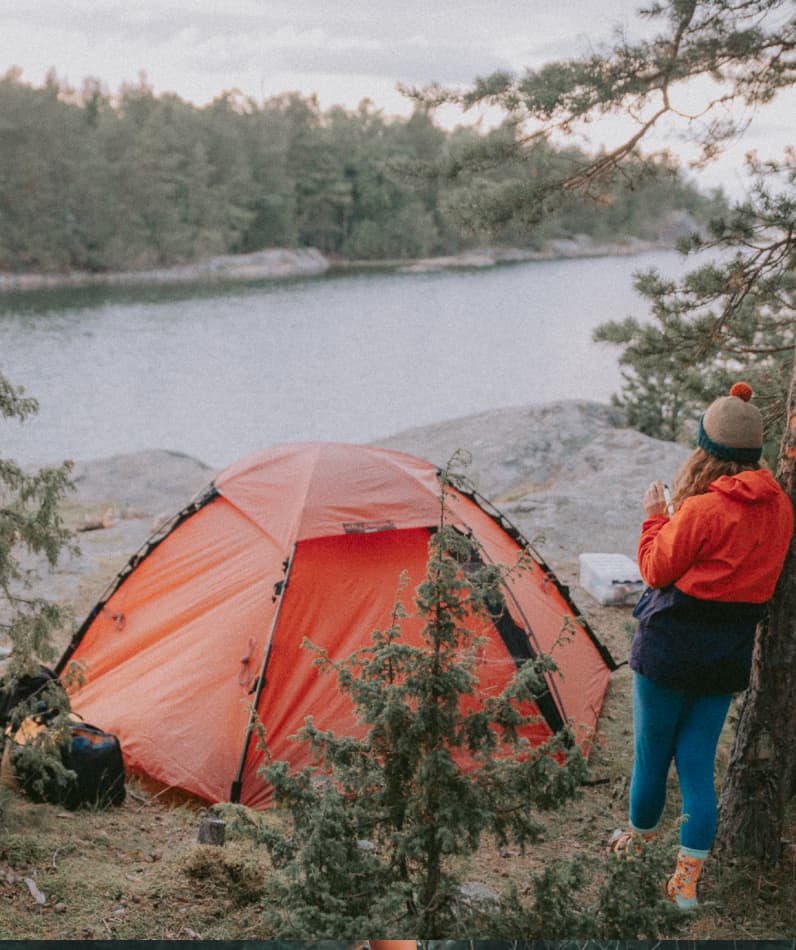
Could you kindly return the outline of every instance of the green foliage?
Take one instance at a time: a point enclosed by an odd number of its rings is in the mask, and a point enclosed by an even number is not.
[[[22,744],[13,743],[10,757],[18,787],[24,789],[25,794],[35,801],[51,801],[60,799],[61,795],[65,794],[75,779],[75,773],[64,765],[61,755],[62,746],[69,736],[69,725],[67,717],[63,714],[56,716],[34,736],[30,737]]]
[[[29,827],[4,835],[0,842],[0,859],[9,865],[19,867],[35,866],[51,858],[51,853],[48,849],[49,843],[43,840],[40,828],[34,824],[33,827]]]
[[[49,660],[53,655],[49,640],[51,632],[69,619],[65,609],[29,592],[34,574],[31,558],[40,558],[53,568],[62,554],[73,549],[72,534],[65,526],[58,505],[71,486],[69,478],[71,463],[41,469],[32,474],[22,469],[10,459],[0,459],[0,637],[13,649],[12,669],[22,671],[38,659]],[[6,418],[23,420],[38,409],[36,402],[0,374],[0,414]]]
[[[623,388],[617,402],[626,409],[630,424],[655,437],[674,440],[690,438],[698,415],[715,396],[728,392],[733,382],[744,378],[754,390],[766,424],[765,456],[773,468],[775,464],[792,367],[796,332],[793,311],[796,301],[793,234],[796,200],[786,188],[776,192],[759,180],[751,199],[712,219],[710,237],[693,236],[682,243],[685,251],[710,250],[713,259],[686,274],[679,282],[665,281],[654,271],[637,276],[636,288],[650,302],[652,322],[631,321],[606,323],[595,330],[595,339],[622,346]],[[792,188],[796,178],[796,167],[788,169],[785,183]]]
[[[663,897],[663,886],[671,871],[672,839],[646,845],[629,859],[610,854],[604,864],[608,873],[597,892],[594,908],[596,935],[604,939],[622,939],[630,934],[648,939],[674,932],[684,922],[682,914],[675,905]]]
[[[621,347],[622,393],[614,401],[625,409],[629,424],[656,438],[687,441],[693,438],[698,417],[712,398],[727,393],[733,382],[742,379],[751,384],[766,424],[765,458],[774,466],[782,427],[782,410],[787,398],[796,332],[792,315],[795,284],[792,270],[780,270],[765,281],[757,280],[736,304],[731,299],[754,265],[749,254],[738,253],[695,269],[678,283],[662,280],[655,271],[637,277],[636,287],[651,303],[652,321],[643,322],[630,318],[600,325],[593,338]],[[722,246],[724,238],[709,243],[714,247]]]
[[[668,158],[633,159],[624,175],[613,180],[593,183],[585,194],[558,187],[559,183],[574,177],[591,158],[579,148],[554,148],[545,138],[527,137],[520,123],[509,118],[502,126],[481,136],[468,129],[457,130],[451,137],[448,148],[438,163],[438,172],[447,185],[441,197],[446,215],[461,228],[484,241],[537,247],[552,239],[584,235],[598,242],[610,242],[632,236],[645,240],[659,240],[674,217],[691,222],[693,227],[702,227],[724,203],[720,195],[705,196],[681,177]]]
[[[612,935],[624,925],[627,933],[656,936],[669,917],[661,899],[644,908],[628,908],[628,901],[611,903],[600,894],[606,910],[579,898],[592,882],[585,866],[633,888],[643,879],[646,894],[661,879],[660,867],[638,861],[634,871],[585,863],[551,865],[534,885],[534,905],[528,909],[515,892],[494,903],[466,897],[461,876],[464,859],[472,858],[487,836],[499,847],[511,843],[524,849],[544,837],[544,812],[564,806],[578,791],[586,766],[567,729],[534,747],[522,733],[535,717],[535,702],[557,673],[550,656],[527,661],[498,697],[479,698],[477,657],[482,638],[504,606],[503,593],[506,570],[481,563],[476,544],[446,523],[444,490],[441,523],[430,542],[426,576],[414,594],[414,614],[422,623],[421,646],[412,646],[401,634],[409,618],[402,587],[390,627],[373,632],[371,643],[340,663],[332,662],[324,651],[316,650],[319,669],[336,676],[339,689],[349,697],[366,734],[360,739],[317,730],[310,717],[297,738],[310,745],[315,766],[292,774],[285,762],[271,762],[263,772],[273,786],[276,804],[290,815],[288,826],[274,822],[256,829],[280,875],[277,898],[285,917],[272,925],[278,937],[325,938],[404,933],[433,938],[475,934]],[[522,561],[510,570],[532,569]]]
[[[69,621],[70,615],[67,610],[31,592],[37,561],[53,568],[63,553],[73,550],[72,536],[63,523],[58,505],[71,486],[69,478],[71,463],[55,468],[45,468],[31,474],[23,470],[11,460],[0,458],[0,644],[12,651],[4,670],[3,687],[12,692],[19,676],[35,670],[39,662],[52,660],[54,653],[51,635]],[[70,775],[63,767],[57,750],[66,727],[63,715],[65,700],[62,691],[47,687],[41,698],[45,704],[59,712],[51,728],[45,730],[32,742],[17,750],[20,766],[39,776],[34,780],[40,786],[49,774],[57,784],[63,784]],[[0,374],[0,414],[7,420],[16,418],[21,421],[37,411],[37,403]],[[12,724],[34,711],[24,701],[12,714]]]
[[[504,897],[499,907],[482,907],[477,932],[512,940],[518,933],[558,940],[600,940],[655,939],[676,933],[683,920],[681,912],[663,896],[662,884],[670,870],[671,841],[664,847],[661,843],[646,845],[631,860],[611,854],[600,857],[589,855],[550,863],[531,882],[532,900],[527,902],[515,889]]]
[[[793,84],[794,24],[791,5],[785,0],[670,0],[648,4],[638,10],[651,26],[645,37],[634,43],[621,35],[612,47],[597,47],[581,57],[547,64],[518,76],[501,73],[475,81],[469,90],[442,90],[438,87],[412,93],[417,102],[455,102],[467,107],[482,103],[500,106],[513,121],[527,126],[530,139],[545,140],[553,133],[569,134],[609,114],[626,113],[637,125],[626,141],[581,169],[584,176],[564,181],[565,186],[581,187],[607,173],[612,174],[624,161],[637,155],[638,145],[651,128],[671,118],[689,120],[703,160],[710,160],[724,144],[732,140],[745,125],[744,116],[734,116],[727,108],[735,103],[753,107],[770,101],[778,90]],[[673,94],[685,83],[698,76],[710,77],[720,89],[695,115],[683,115]]]
[[[23,83],[17,70],[0,77],[0,270],[106,270],[160,266],[275,246],[312,245],[330,255],[367,260],[409,258],[451,252],[488,240],[534,245],[550,237],[583,233],[601,239],[615,235],[655,236],[670,209],[705,209],[705,200],[675,174],[662,186],[648,178],[634,192],[623,185],[600,194],[593,203],[546,209],[543,215],[514,215],[511,209],[523,206],[524,158],[505,173],[495,163],[518,146],[518,128],[510,125],[483,135],[473,130],[442,131],[423,104],[408,119],[385,118],[367,99],[353,113],[338,107],[321,112],[316,99],[287,93],[259,104],[236,93],[224,93],[200,109],[172,94],[156,96],[145,80],[123,86],[114,97],[96,80],[86,80],[78,91],[51,75],[42,89]],[[561,166],[573,170],[585,156],[544,147],[534,154],[529,166],[539,180]],[[504,209],[492,227],[474,219],[490,194],[501,197]]]
[[[678,282],[665,282],[655,272],[638,276],[637,287],[650,304],[651,319],[614,321],[597,328],[595,339],[619,346],[624,385],[616,401],[625,408],[630,424],[658,438],[689,440],[703,406],[741,378],[750,382],[767,419],[766,458],[775,461],[794,354],[796,165],[792,149],[779,161],[746,160],[757,184],[747,200],[729,209],[720,194],[691,205],[671,155],[643,156],[639,150],[652,131],[674,136],[686,126],[689,145],[698,152],[695,164],[707,164],[755,118],[753,110],[796,81],[793,65],[796,31],[793,6],[784,0],[667,0],[640,11],[651,27],[635,44],[622,37],[581,57],[550,63],[515,77],[502,73],[476,81],[466,92],[433,89],[414,93],[417,102],[456,102],[466,107],[482,103],[500,107],[506,116],[499,148],[488,154],[489,139],[470,143],[450,169],[456,181],[484,175],[485,162],[491,168],[478,200],[465,204],[471,225],[509,230],[533,225],[535,237],[550,236],[551,222],[567,231],[602,235],[624,229],[643,232],[625,217],[636,213],[640,222],[654,220],[649,203],[678,191],[680,207],[691,211],[690,235],[682,234],[681,250],[703,253],[697,267]],[[610,115],[635,123],[624,140],[596,155],[574,149],[552,151],[549,143],[578,132],[588,138],[591,125]],[[600,232],[586,226],[581,216],[595,203],[604,208]],[[704,101],[688,116],[678,106],[681,92],[701,94]]]

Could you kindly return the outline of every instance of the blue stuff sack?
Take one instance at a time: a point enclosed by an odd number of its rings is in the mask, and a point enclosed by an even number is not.
[[[76,773],[76,778],[66,791],[62,803],[65,807],[74,809],[82,805],[100,807],[122,804],[125,798],[124,767],[120,743],[117,737],[87,723],[81,722],[72,725],[70,740],[62,750],[62,757],[65,767]]]

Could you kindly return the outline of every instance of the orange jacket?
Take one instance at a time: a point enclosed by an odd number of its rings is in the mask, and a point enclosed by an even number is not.
[[[764,604],[772,595],[788,549],[794,526],[793,506],[769,471],[762,470],[741,472],[738,476],[723,476],[710,484],[707,493],[687,498],[670,520],[666,515],[653,516],[644,522],[638,549],[639,568],[646,583],[651,587],[660,588],[673,584],[684,593],[701,599]]]

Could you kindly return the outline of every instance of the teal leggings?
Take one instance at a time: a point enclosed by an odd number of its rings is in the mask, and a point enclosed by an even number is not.
[[[711,847],[717,822],[717,807],[714,783],[714,764],[717,745],[731,701],[731,695],[707,694],[701,695],[660,686],[634,672],[633,680],[634,762],[631,782],[629,815],[631,827],[641,832],[652,831],[657,825],[665,806],[667,777],[671,763],[675,762],[682,799],[683,822],[680,828],[680,844],[685,850],[704,857]]]

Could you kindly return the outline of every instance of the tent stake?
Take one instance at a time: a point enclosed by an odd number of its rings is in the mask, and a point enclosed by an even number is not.
[[[230,795],[230,802],[239,804],[242,787],[242,780],[245,763],[255,725],[260,698],[264,687],[267,667],[287,587],[296,549],[295,542],[285,566],[284,577],[279,586],[279,600],[272,623],[268,641],[259,673],[253,702],[245,736],[243,748],[236,776],[231,786]]]

